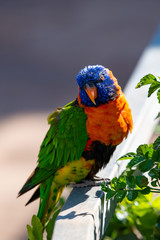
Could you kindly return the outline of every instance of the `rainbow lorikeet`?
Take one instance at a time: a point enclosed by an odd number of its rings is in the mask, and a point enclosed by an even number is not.
[[[120,86],[110,70],[100,65],[96,65],[86,67],[80,71],[76,79],[79,87],[78,97],[73,101],[62,108],[58,108],[48,117],[48,121],[50,127],[42,143],[38,157],[38,165],[19,192],[19,196],[23,194],[38,185],[38,188],[31,198],[28,204],[40,196],[40,203],[39,210],[37,215],[44,226],[48,220],[65,186],[71,182],[78,183],[85,179],[93,179],[95,175],[101,168],[106,166],[117,145],[121,143],[123,139],[127,137],[128,133],[132,130],[133,125],[131,111]]]

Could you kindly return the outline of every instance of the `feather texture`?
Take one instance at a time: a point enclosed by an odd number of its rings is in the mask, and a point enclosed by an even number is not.
[[[127,137],[128,133],[132,131],[133,125],[131,111],[123,93],[116,79],[113,75],[111,71],[100,65],[90,66],[83,68],[76,78],[79,86],[79,91],[77,99],[68,104],[62,108],[58,108],[48,116],[49,129],[41,145],[38,157],[37,167],[32,173],[20,191],[19,196],[23,194],[38,185],[37,189],[27,204],[40,197],[40,203],[37,215],[41,221],[44,227],[49,219],[58,200],[63,190],[64,186],[71,182],[77,183],[85,179],[93,179],[97,172],[108,163],[117,145],[121,143],[123,139]]]
[[[38,166],[27,180],[27,181],[19,192],[19,196],[23,194],[45,180],[52,175],[59,169],[66,165],[68,161],[69,162],[78,160],[81,156],[86,144],[88,137],[86,127],[86,116],[83,109],[76,105],[76,100],[67,105],[63,108],[59,108],[53,113],[48,117],[48,121],[51,126],[50,127],[42,143],[38,157]]]

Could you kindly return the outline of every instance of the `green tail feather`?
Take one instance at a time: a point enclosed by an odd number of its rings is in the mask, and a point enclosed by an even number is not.
[[[51,215],[54,211],[56,204],[58,201],[64,188],[64,186],[60,186],[56,184],[53,180],[53,177],[49,179],[46,182],[41,184],[40,189],[40,203],[39,210],[37,216],[40,220],[43,226],[45,227]]]

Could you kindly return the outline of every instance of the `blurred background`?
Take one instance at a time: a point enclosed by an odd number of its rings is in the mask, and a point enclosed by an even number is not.
[[[77,96],[77,86],[75,78],[78,73],[85,65],[94,64],[101,64],[112,70],[114,74],[118,79],[121,86],[124,87],[135,66],[135,65],[144,49],[150,41],[160,21],[160,0],[140,0],[129,1],[127,0],[111,1],[107,0],[95,1],[91,0],[48,1],[0,0],[0,147],[0,187],[1,191],[0,204],[0,227],[1,239],[6,240],[26,240],[26,224],[30,222],[32,214],[37,212],[38,201],[26,207],[24,206],[31,193],[16,199],[18,192],[28,176],[36,165],[38,151],[39,147],[48,128],[46,119],[48,114],[58,106],[62,106],[73,99]]]

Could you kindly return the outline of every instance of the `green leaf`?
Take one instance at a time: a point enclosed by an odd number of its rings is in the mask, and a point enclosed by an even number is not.
[[[149,146],[146,144],[142,144],[144,145],[140,145],[137,149],[137,154],[140,155],[145,156],[146,154],[149,150]]]
[[[156,151],[160,146],[160,135],[155,141],[153,144],[153,147]]]
[[[106,182],[105,181],[101,183],[102,192],[103,191],[107,190],[105,189],[109,187],[106,186]]]
[[[148,178],[144,176],[136,176],[135,180],[136,178],[136,185],[140,187],[141,188],[146,187],[148,184]]]
[[[110,184],[112,189],[115,190],[115,185],[117,181],[117,177],[115,177],[111,180],[111,184]]]
[[[32,227],[28,225],[27,226],[28,236],[29,240],[43,240],[43,228],[42,223],[41,223],[39,218],[36,216],[34,214],[31,221]]]
[[[145,157],[140,155],[135,156],[130,162],[129,162],[127,167],[131,168],[136,165],[145,160]]]
[[[27,227],[28,239],[29,240],[36,240],[34,236],[32,231],[32,227],[29,225],[25,226]]]
[[[151,189],[150,191],[150,187],[147,187],[141,190],[139,190],[139,192],[145,195],[150,193]]]
[[[146,172],[150,170],[154,165],[152,160],[146,160],[144,161],[137,166],[138,169],[142,172]]]
[[[144,216],[139,219],[141,223],[141,225],[142,223],[145,230],[146,228],[147,233],[149,229],[152,229],[151,233],[152,232],[154,228],[156,223],[156,219],[157,217],[155,212],[154,211],[150,211],[150,213],[148,210]],[[149,237],[148,239],[150,239]]]
[[[116,193],[117,192],[108,188],[107,190],[106,199],[107,200],[111,199]]]
[[[158,229],[158,233],[160,233],[160,216],[158,216],[156,227]]]
[[[160,148],[157,148],[153,153],[152,159],[154,163],[159,162],[160,162]]]
[[[160,105],[160,88],[157,93],[157,98]]]
[[[160,89],[160,82],[156,82],[152,83],[148,91],[148,97],[150,97],[159,87]]]
[[[31,223],[33,227],[33,231],[35,238],[41,240],[39,239],[43,239],[43,228],[42,223],[41,223],[39,218],[35,215],[33,215]]]
[[[126,180],[127,184],[130,188],[134,188],[135,186],[135,180],[134,176],[129,176],[125,178],[127,179]]]
[[[159,171],[158,171],[154,168],[150,170],[148,174],[152,179],[155,178],[157,179],[159,175]]]
[[[145,212],[147,213],[139,219],[141,223],[142,225],[143,223],[143,227],[146,228],[147,231],[149,231],[147,230],[154,227],[156,223],[156,219],[157,217],[155,212],[153,211],[147,211],[149,212]]]
[[[130,201],[132,201],[136,199],[138,195],[138,191],[136,190],[129,190],[127,194],[127,199]]]
[[[153,75],[151,74],[147,74],[149,75],[144,76],[137,85],[136,88],[139,88],[145,85],[151,84],[157,82],[157,78]]]
[[[127,177],[133,176],[133,174],[134,174],[136,170],[134,169],[130,169],[126,168],[126,170],[122,173]]]
[[[160,112],[159,112],[156,117],[155,120],[159,118],[160,116]]]
[[[126,180],[125,176],[122,175],[118,178],[116,177],[111,180],[111,187],[112,189],[117,191],[122,190],[126,187]]]
[[[116,190],[122,189],[123,190],[126,186],[126,177],[122,175],[121,174],[116,183]]]
[[[117,201],[118,202],[122,202],[122,201],[126,195],[127,191],[125,190],[121,190],[117,192],[115,196],[115,197]]]
[[[58,209],[58,210],[54,212],[53,216],[49,222],[46,227],[47,236],[47,240],[51,240],[52,236],[55,223],[55,221],[60,211],[60,209]]]
[[[117,161],[122,160],[126,160],[134,158],[136,155],[137,154],[133,152],[129,152],[131,153],[128,153],[120,157]]]
[[[153,180],[155,181],[151,181],[151,185],[154,187],[157,187],[157,180]]]

